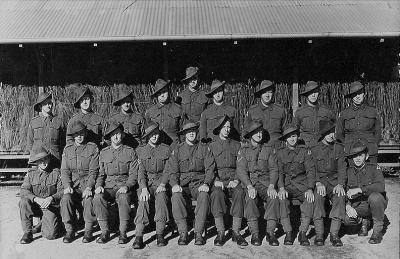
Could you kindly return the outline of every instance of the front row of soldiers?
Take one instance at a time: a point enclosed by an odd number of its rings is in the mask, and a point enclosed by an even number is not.
[[[198,141],[198,124],[188,121],[179,133],[185,139],[174,150],[160,142],[161,132],[157,123],[150,122],[147,126],[143,137],[147,142],[135,150],[122,142],[125,134],[122,124],[112,122],[104,133],[105,139],[111,143],[100,152],[96,144],[87,141],[88,133],[87,127],[78,120],[67,127],[67,135],[73,142],[66,146],[62,155],[61,170],[56,167],[50,152],[42,148],[31,156],[30,163],[38,165],[29,170],[22,185],[20,207],[21,222],[24,234],[20,242],[24,244],[33,242],[33,217],[41,217],[43,238],[54,239],[62,235],[60,217],[66,231],[62,241],[68,243],[72,242],[79,227],[76,212],[81,210],[84,223],[83,243],[92,242],[95,223],[99,225],[102,233],[95,242],[106,243],[110,238],[110,206],[117,204],[119,219],[119,244],[128,243],[127,233],[131,216],[131,204],[137,199],[137,208],[134,223],[136,227],[133,249],[144,248],[143,235],[145,227],[155,221],[157,246],[166,246],[165,234],[166,224],[171,221],[169,206],[171,201],[172,215],[179,233],[178,245],[188,245],[188,217],[193,201],[197,201],[194,213],[195,245],[205,245],[204,232],[208,215],[212,213],[217,231],[215,246],[222,246],[226,240],[224,219],[229,207],[232,218],[232,240],[240,246],[249,245],[240,232],[243,217],[247,220],[252,245],[259,246],[262,242],[259,229],[260,211],[264,211],[266,223],[266,241],[272,246],[280,245],[275,233],[279,222],[285,232],[284,245],[293,245],[294,237],[290,217],[292,204],[299,203],[301,212],[298,242],[304,246],[310,245],[307,235],[310,223],[314,222],[316,236],[314,240],[315,245],[324,245],[324,233],[325,203],[328,199],[332,204],[330,212],[330,240],[333,246],[343,246],[338,233],[342,224],[361,224],[360,236],[367,236],[371,218],[373,222],[373,233],[368,242],[374,244],[381,243],[384,215],[388,200],[385,193],[384,179],[376,164],[368,163],[368,148],[364,143],[356,141],[345,155],[343,145],[335,141],[335,125],[329,121],[321,121],[319,129],[320,137],[317,145],[310,149],[299,143],[299,128],[293,124],[286,125],[282,135],[277,140],[264,142],[267,132],[260,121],[251,121],[244,136],[247,141],[244,145],[232,139],[233,121],[228,115],[220,118],[212,132],[216,138],[209,145]],[[275,141],[282,141],[280,149]],[[265,210],[259,210],[262,204]]]

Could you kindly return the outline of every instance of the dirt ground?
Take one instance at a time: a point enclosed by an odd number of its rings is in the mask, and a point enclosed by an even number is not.
[[[388,193],[389,203],[386,214],[390,224],[380,245],[372,245],[368,244],[369,237],[358,237],[357,234],[345,235],[342,239],[344,246],[340,248],[332,247],[327,239],[325,247],[317,247],[313,245],[306,247],[299,246],[296,239],[294,246],[285,246],[271,247],[263,240],[262,246],[256,247],[251,245],[241,248],[229,239],[223,247],[214,247],[213,242],[215,235],[208,237],[207,244],[201,247],[195,246],[193,241],[187,246],[178,246],[176,235],[170,240],[170,234],[167,235],[168,245],[161,248],[157,247],[153,238],[155,231],[145,234],[144,239],[147,244],[143,250],[135,250],[131,249],[132,240],[127,245],[119,245],[117,235],[105,245],[101,245],[94,242],[87,244],[81,242],[82,233],[72,244],[64,244],[61,238],[56,240],[44,240],[39,233],[34,236],[34,242],[29,245],[18,244],[22,234],[17,203],[19,199],[16,195],[19,191],[19,187],[0,187],[0,258],[4,259],[19,258],[35,258],[46,259],[55,258],[59,259],[66,258],[74,259],[83,258],[188,258],[294,258],[298,259],[305,258],[358,258],[362,259],[373,258],[399,258],[399,225],[400,191],[400,182],[398,178],[386,179],[386,188]],[[128,237],[133,238],[134,231],[129,231]],[[283,236],[278,239],[283,244]],[[94,236],[99,235],[99,230]],[[248,235],[246,239],[250,241]]]

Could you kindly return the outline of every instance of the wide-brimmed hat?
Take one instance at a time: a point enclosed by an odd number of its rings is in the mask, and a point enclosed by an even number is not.
[[[290,136],[294,133],[300,134],[299,133],[299,129],[296,124],[291,123],[293,124],[289,124],[284,127],[284,130],[281,137],[278,138],[279,140],[284,141]]]
[[[260,84],[260,86],[256,89],[255,94],[254,92],[255,97],[259,97],[260,96],[266,91],[271,88],[274,88],[275,86],[275,85],[272,81],[268,80],[263,80]]]
[[[210,88],[210,91],[205,94],[208,98],[211,98],[215,92],[217,92],[220,88],[224,87],[224,86],[226,82],[225,81],[213,80]]]
[[[182,128],[182,130],[178,132],[179,135],[183,135],[187,133],[188,132],[193,131],[197,131],[199,127],[199,123],[196,123],[191,121],[187,121]]]
[[[117,100],[113,102],[113,106],[121,106],[123,100],[127,98],[130,98],[133,102],[133,92],[129,90],[123,90],[118,93],[118,95]]]
[[[77,91],[76,95],[77,97],[76,101],[74,103],[74,107],[76,108],[80,108],[80,104],[81,100],[86,94],[91,96],[92,98],[93,96],[93,94],[91,90],[87,87],[80,87],[82,88],[78,88]]]
[[[218,120],[217,125],[213,130],[213,134],[215,135],[219,135],[221,129],[225,124],[228,121],[232,122],[231,123],[231,131],[233,127],[232,120],[232,118],[227,115],[226,115],[224,116],[223,116]]]
[[[116,129],[121,129],[121,131],[124,131],[124,128],[122,124],[117,122],[112,121],[109,123],[104,135],[104,139],[109,140],[114,131],[118,130]]]
[[[319,131],[320,139],[319,137],[318,141],[321,141],[324,137],[330,133],[334,132],[335,130],[335,123],[333,121],[329,120],[323,120],[319,121]]]
[[[360,141],[357,141],[352,144],[350,149],[347,155],[345,156],[350,157],[355,156],[359,154],[364,152],[368,152],[368,150],[367,145],[366,145]]]
[[[170,80],[157,79],[157,80],[155,84],[153,94],[152,92],[151,97],[154,97],[165,88],[169,86],[171,82]]]
[[[67,135],[70,136],[71,136],[86,130],[88,128],[80,121],[74,121],[74,122],[69,125],[68,124],[67,131]]]
[[[40,112],[41,110],[40,106],[44,101],[52,98],[52,94],[49,92],[45,92],[47,93],[40,93],[38,97],[36,102],[33,107],[34,109],[34,111]]]
[[[319,88],[320,86],[317,82],[313,81],[308,81],[306,84],[305,88],[304,88],[303,92],[300,93],[300,95],[306,95],[312,92],[313,92]]]
[[[261,121],[255,120],[256,121],[252,121],[249,125],[245,135],[243,137],[246,139],[250,139],[253,134],[259,132],[257,131],[262,131],[264,135],[266,132],[266,131],[263,127],[263,125]]]
[[[159,130],[159,126],[158,123],[151,121],[150,121],[145,129],[145,133],[143,134],[142,139],[146,139],[147,137],[151,136],[153,132],[155,132]]]
[[[349,89],[349,93],[345,95],[345,99],[346,98],[352,97],[355,93],[356,94],[360,92],[363,91],[365,86],[360,82],[358,81],[356,81],[351,83]]]
[[[38,148],[40,149],[36,149],[30,156],[29,161],[28,159],[28,164],[35,164],[40,160],[49,156],[50,154],[47,150],[43,148]]]
[[[197,67],[189,67],[187,68],[186,69],[186,74],[185,78],[180,81],[184,82],[187,81],[192,78],[196,76],[198,76],[199,72],[199,68]]]

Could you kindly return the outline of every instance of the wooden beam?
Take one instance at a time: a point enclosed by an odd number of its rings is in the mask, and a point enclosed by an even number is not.
[[[297,83],[293,83],[292,88],[292,103],[293,117],[299,105],[299,84]]]

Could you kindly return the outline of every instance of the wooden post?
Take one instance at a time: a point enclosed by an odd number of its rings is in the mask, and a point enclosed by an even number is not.
[[[39,94],[42,93],[43,93],[44,89],[43,85],[44,85],[43,77],[45,56],[44,52],[41,46],[35,46],[35,50],[37,62],[38,70],[38,76]]]
[[[293,116],[298,108],[299,100],[299,85],[296,81],[296,83],[293,83],[292,88],[292,104]]]
[[[169,74],[168,67],[168,49],[167,42],[163,42],[162,50],[163,60],[163,75],[164,79],[168,79]]]

